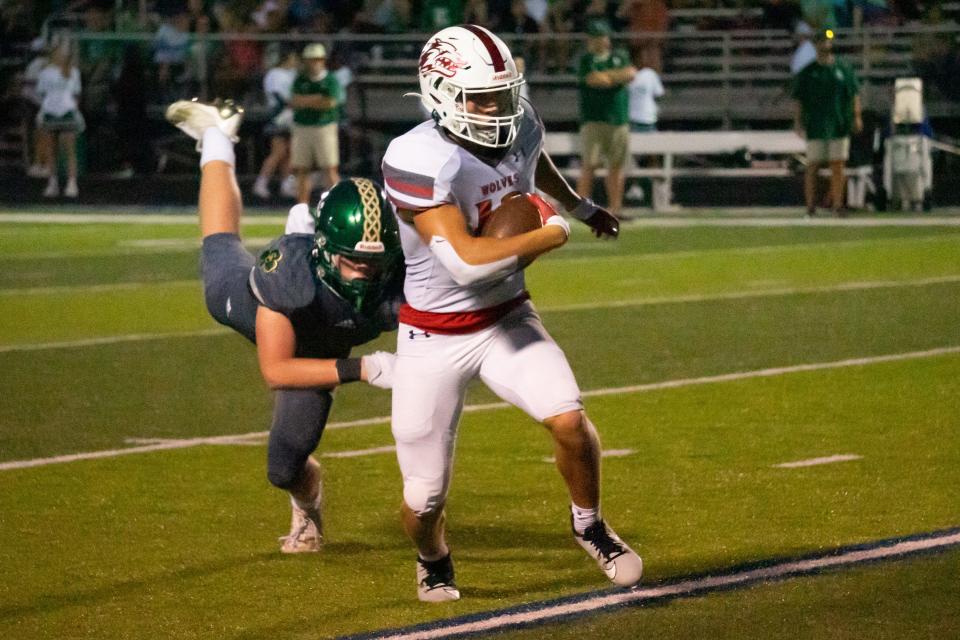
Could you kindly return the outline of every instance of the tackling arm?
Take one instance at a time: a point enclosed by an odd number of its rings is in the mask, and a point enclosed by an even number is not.
[[[257,352],[261,374],[271,389],[294,388],[331,389],[341,384],[358,379],[341,380],[337,359],[302,358],[295,356],[296,338],[293,326],[286,316],[261,305],[257,309],[256,324]],[[340,360],[342,371],[344,362],[350,360],[346,368],[359,366],[359,380],[384,388],[392,386],[392,354],[377,352],[358,359]]]

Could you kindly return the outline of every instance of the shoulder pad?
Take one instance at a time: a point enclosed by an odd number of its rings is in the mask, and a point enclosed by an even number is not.
[[[416,211],[431,208],[451,201],[449,179],[459,167],[458,147],[445,140],[433,129],[419,126],[413,130],[393,140],[384,155],[381,166],[386,194],[393,204],[397,207]]]
[[[275,311],[286,314],[309,305],[316,296],[317,285],[310,262],[310,253],[312,249],[312,236],[300,234],[282,236],[273,242],[260,253],[250,277],[251,289],[261,304]]]

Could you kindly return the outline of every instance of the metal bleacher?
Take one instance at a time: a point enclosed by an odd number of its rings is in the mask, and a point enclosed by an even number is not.
[[[662,75],[668,93],[661,101],[661,119],[696,127],[736,128],[743,125],[766,126],[791,119],[793,106],[787,87],[790,81],[789,60],[795,46],[792,35],[781,31],[746,30],[721,32],[672,32],[662,35],[664,68]],[[893,79],[918,74],[917,51],[930,38],[956,41],[960,36],[960,28],[955,24],[936,26],[880,28],[838,32],[836,51],[853,65],[862,81],[864,106],[883,113],[888,109]],[[393,123],[418,118],[416,101],[397,99],[405,91],[415,91],[416,59],[382,59],[367,57],[358,67],[351,111],[367,123]],[[547,123],[573,123],[577,117],[577,79],[570,69],[545,73],[534,68],[527,74],[532,97]],[[960,105],[940,98],[933,92],[928,101],[931,117],[960,117]],[[617,37],[615,46],[629,47],[632,42],[655,37],[654,33]],[[511,39],[512,46],[537,46],[537,36]],[[571,36],[570,50],[582,51],[581,36]]]
[[[682,29],[660,34],[616,34],[613,45],[628,48],[639,41],[662,40],[663,80],[668,92],[660,102],[662,128],[705,130],[767,129],[784,128],[792,117],[793,103],[789,96],[789,59],[795,45],[792,34],[782,31],[750,30],[706,31]],[[197,34],[198,45],[239,39],[257,41],[264,46],[283,43],[297,45],[319,39],[341,52],[354,73],[344,109],[352,124],[364,132],[375,151],[391,132],[424,117],[417,100],[402,97],[404,93],[417,91],[416,73],[417,55],[427,34],[377,35],[339,34],[319,37],[309,34]],[[838,31],[837,52],[854,65],[862,81],[864,107],[883,114],[888,110],[894,77],[922,74],[922,57],[933,42],[955,47],[960,39],[960,26],[952,20],[939,24]],[[584,34],[551,34],[547,36],[506,36],[513,50],[543,51],[561,45],[568,53],[565,64],[548,65],[532,56],[527,65],[531,98],[552,131],[574,131],[578,116],[577,80],[573,71],[579,52],[584,51]],[[152,45],[152,33],[92,33],[74,29],[71,36],[78,41],[138,42],[147,49]],[[960,103],[941,97],[931,83],[926,103],[931,117],[960,118]],[[255,126],[264,109],[258,105],[260,77],[247,77],[243,96],[251,125]],[[12,150],[18,145],[20,130],[8,119],[0,132],[0,161],[18,162]],[[215,74],[213,60],[199,59],[199,96],[214,98],[210,80]],[[162,118],[163,105],[158,97],[148,110],[153,119]],[[251,164],[257,152],[253,147],[241,151]],[[62,19],[56,26],[70,29],[71,21]],[[705,8],[713,13],[727,9]],[[183,89],[193,95],[196,88]]]

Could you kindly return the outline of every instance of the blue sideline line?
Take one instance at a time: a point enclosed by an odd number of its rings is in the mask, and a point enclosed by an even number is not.
[[[535,627],[629,607],[641,606],[710,593],[734,590],[764,582],[769,583],[781,581],[804,575],[816,575],[836,571],[843,568],[873,564],[916,556],[937,554],[960,545],[960,539],[937,546],[905,552],[879,558],[852,560],[839,566],[789,571],[772,577],[764,576],[747,579],[728,585],[694,587],[679,593],[644,597],[624,602],[599,606],[594,609],[569,613],[529,621],[513,622],[478,631],[457,631],[457,637],[474,636],[524,628]],[[511,607],[439,620],[406,627],[386,629],[341,637],[341,640],[374,640],[396,636],[412,636],[419,632],[441,632],[435,637],[445,637],[441,630],[475,622],[486,621],[518,614],[535,612],[558,606],[574,604],[619,594],[629,594],[630,590],[615,588],[607,588],[541,601],[522,604]],[[736,575],[798,562],[826,559],[860,551],[870,551],[909,542],[951,537],[960,534],[960,527],[878,540],[854,545],[838,547],[829,551],[812,554],[765,559],[735,566],[727,570],[685,575],[643,585],[639,588],[646,590],[672,586],[680,583]]]

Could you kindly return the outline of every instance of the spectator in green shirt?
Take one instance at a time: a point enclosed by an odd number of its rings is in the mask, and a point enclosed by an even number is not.
[[[464,19],[463,0],[424,0],[421,6],[421,28],[427,32],[440,30],[444,28],[462,23]]]
[[[581,121],[582,168],[576,189],[582,198],[590,197],[593,187],[595,171],[604,161],[608,170],[605,182],[609,210],[616,215],[622,207],[624,187],[624,169],[628,157],[629,135],[629,96],[627,87],[637,72],[625,50],[612,50],[609,27],[604,21],[595,21],[589,25],[588,51],[581,57],[578,70]]]
[[[293,82],[290,105],[293,110],[293,125],[291,135],[291,165],[297,178],[297,194],[298,202],[309,204],[313,185],[310,176],[311,169],[318,168],[322,171],[326,189],[331,187],[339,182],[339,152],[338,135],[339,107],[342,101],[342,92],[336,77],[327,71],[325,46],[315,43],[305,47],[302,57],[305,67]]]
[[[793,96],[797,104],[795,119],[795,130],[807,140],[807,163],[805,175],[804,192],[808,217],[816,213],[818,172],[821,166],[829,165],[831,205],[834,214],[842,215],[845,178],[844,169],[849,155],[850,133],[860,133],[863,127],[858,81],[851,67],[835,57],[832,49],[833,31],[827,30],[816,35],[815,39],[817,58],[798,73],[794,81]]]

